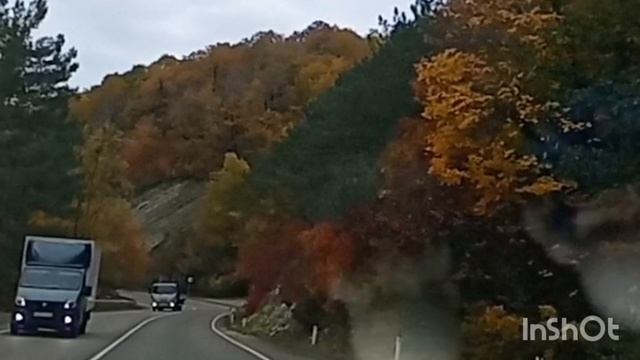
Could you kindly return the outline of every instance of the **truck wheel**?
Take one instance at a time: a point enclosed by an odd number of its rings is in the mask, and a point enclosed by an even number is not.
[[[85,316],[81,325],[80,324],[79,334],[83,335],[86,334],[87,329],[88,319],[87,315],[85,313]]]
[[[17,336],[21,335],[20,331],[18,330],[16,325],[15,324],[11,324],[10,327],[10,334],[13,336]]]

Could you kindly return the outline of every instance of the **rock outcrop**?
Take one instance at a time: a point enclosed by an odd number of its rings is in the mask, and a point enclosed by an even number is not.
[[[173,241],[180,241],[180,234],[184,233],[191,228],[199,210],[206,190],[206,183],[191,181],[180,181],[178,182],[166,183],[159,185],[144,192],[137,197],[134,202],[135,209],[148,235],[149,246],[152,251]]]

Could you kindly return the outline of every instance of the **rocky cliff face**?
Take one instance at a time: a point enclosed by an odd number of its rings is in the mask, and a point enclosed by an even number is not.
[[[190,181],[180,181],[159,185],[144,192],[135,199],[134,204],[137,213],[148,235],[152,251],[171,242],[179,242],[181,236],[191,228],[199,210],[206,190],[205,183]]]

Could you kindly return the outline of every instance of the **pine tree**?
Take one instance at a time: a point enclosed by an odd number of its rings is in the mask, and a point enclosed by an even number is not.
[[[2,276],[12,276],[4,267],[15,268],[22,237],[27,230],[28,217],[35,211],[40,210],[56,214],[67,211],[77,185],[71,171],[75,168],[73,146],[78,140],[77,128],[67,120],[67,102],[75,91],[66,83],[79,66],[74,61],[77,54],[74,49],[64,50],[65,40],[63,36],[34,38],[33,34],[47,14],[46,0],[35,0],[28,3],[18,0],[9,5],[7,0],[0,0],[0,265],[0,285],[8,283]]]
[[[429,47],[423,40],[423,34],[419,27],[420,22],[416,21],[411,25],[398,23],[384,45],[372,59],[364,62],[338,80],[335,86],[312,102],[307,109],[305,121],[293,130],[290,137],[274,151],[273,155],[257,165],[253,180],[267,188],[287,189],[297,203],[297,213],[308,219],[337,218],[353,207],[375,199],[378,180],[377,162],[380,154],[395,132],[398,120],[419,113],[419,108],[412,96],[413,66],[421,57],[429,53]]]

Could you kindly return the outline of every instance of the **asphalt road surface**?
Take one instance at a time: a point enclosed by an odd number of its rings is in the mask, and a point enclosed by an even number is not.
[[[183,312],[166,312],[154,313],[148,310],[107,313],[95,313],[89,325],[87,334],[76,339],[61,339],[52,334],[40,334],[36,336],[12,337],[0,326],[0,360],[149,360],[173,360],[177,359],[194,360],[255,360],[260,358],[226,341],[212,330],[212,320],[227,311],[226,308],[202,302],[188,301]],[[146,299],[142,294],[135,297]]]

